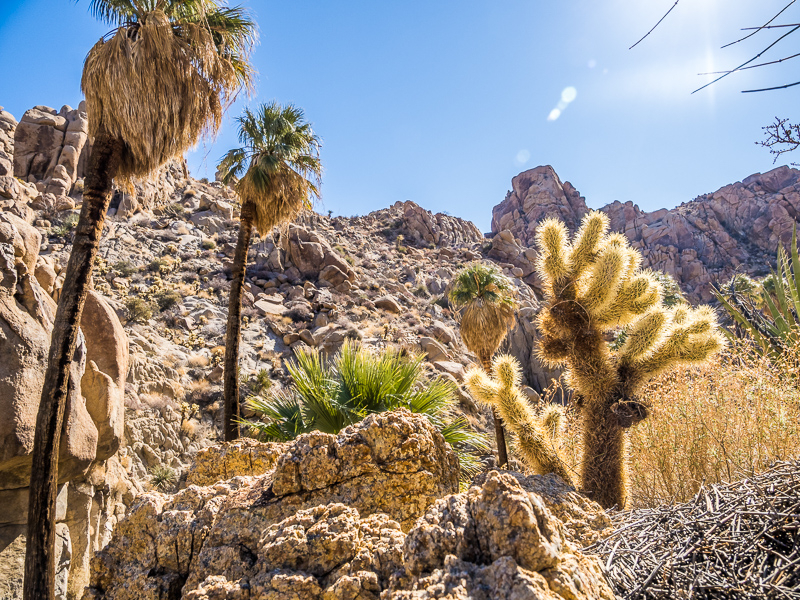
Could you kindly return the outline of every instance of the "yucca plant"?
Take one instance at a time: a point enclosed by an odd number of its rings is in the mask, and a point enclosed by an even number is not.
[[[782,355],[789,348],[795,348],[800,340],[800,270],[800,258],[797,247],[797,228],[795,224],[789,253],[779,244],[777,251],[776,271],[762,281],[754,291],[750,290],[750,280],[741,275],[736,275],[725,285],[714,291],[715,295],[738,326],[755,340],[757,352],[775,357]]]
[[[228,311],[224,371],[224,437],[227,442],[239,437],[239,380],[236,376],[241,334],[241,303],[248,251],[253,228],[263,237],[275,226],[288,221],[304,209],[311,208],[312,201],[319,196],[319,183],[322,168],[319,157],[320,141],[304,118],[303,110],[291,105],[283,106],[273,103],[261,105],[255,112],[248,109],[238,119],[240,148],[230,150],[219,163],[221,181],[234,186],[242,202],[239,233],[232,266],[232,279]]]
[[[582,429],[581,489],[604,507],[626,507],[629,481],[626,473],[627,441],[625,430],[648,416],[648,402],[638,394],[648,380],[678,364],[700,364],[724,345],[713,311],[707,305],[694,309],[682,303],[669,308],[663,306],[661,285],[650,271],[640,271],[641,256],[622,235],[608,232],[608,216],[595,210],[587,215],[570,244],[564,223],[555,219],[547,219],[537,228],[536,241],[540,255],[537,266],[544,285],[545,303],[538,317],[537,326],[542,334],[537,353],[547,366],[566,368],[566,381],[579,397]],[[616,352],[607,339],[608,335],[627,325],[627,337]]]
[[[242,88],[250,88],[252,72],[248,57],[255,39],[255,26],[243,9],[228,7],[216,0],[92,0],[90,6],[95,16],[114,28],[87,53],[81,83],[86,99],[91,149],[87,164],[82,206],[54,321],[49,357],[37,418],[32,459],[35,466],[30,481],[28,528],[23,596],[25,600],[53,600],[55,593],[55,524],[58,450],[68,392],[70,365],[75,352],[82,313],[115,179],[119,182],[146,175],[194,145],[203,133],[212,133],[219,127],[224,109]]]
[[[468,265],[455,275],[449,295],[450,301],[460,314],[460,333],[466,347],[476,354],[485,371],[491,374],[492,366],[492,358],[499,348],[514,322],[514,316],[517,306],[516,291],[511,281],[493,266],[478,262]],[[503,426],[493,405],[492,410],[494,423],[499,467],[507,464],[507,448]]]
[[[246,405],[258,415],[259,419],[241,421],[253,437],[265,441],[289,441],[301,434],[316,430],[334,434],[374,413],[401,408],[426,416],[458,454],[463,475],[469,476],[478,471],[477,455],[488,450],[484,437],[470,429],[464,417],[451,414],[455,399],[455,385],[442,378],[430,378],[425,375],[422,357],[390,348],[374,353],[347,340],[331,362],[325,362],[317,349],[299,350],[294,361],[287,361],[287,368],[292,378],[292,385],[288,390],[249,398]]]

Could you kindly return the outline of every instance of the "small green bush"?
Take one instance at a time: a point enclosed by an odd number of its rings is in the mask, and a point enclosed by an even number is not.
[[[163,258],[155,258],[149,265],[149,270],[156,273],[160,273],[169,264],[167,260]]]
[[[152,316],[152,307],[150,303],[139,297],[129,297],[125,303],[128,321],[141,323],[149,320]]]
[[[478,456],[489,451],[484,437],[472,430],[463,416],[455,416],[452,411],[456,397],[456,386],[443,378],[430,378],[426,373],[422,357],[407,355],[396,349],[388,348],[378,353],[373,353],[348,340],[330,364],[326,364],[317,349],[297,351],[296,361],[289,361],[286,366],[293,380],[291,389],[248,398],[248,405],[262,420],[242,421],[254,436],[263,441],[288,441],[303,433],[316,430],[334,434],[373,413],[402,408],[424,415],[442,434],[459,456],[462,471],[468,478],[480,468]]]
[[[423,298],[427,298],[431,296],[431,295],[425,283],[421,283],[414,289],[413,293],[416,297]]]
[[[123,277],[129,277],[135,273],[138,272],[138,268],[130,261],[126,260],[117,261],[113,266],[114,271],[119,275]]]
[[[178,304],[182,300],[182,296],[175,290],[162,290],[154,295],[154,299],[160,311],[162,312]]]
[[[212,250],[216,248],[217,247],[216,243],[213,239],[207,238],[203,239],[201,243],[201,247],[205,250]]]

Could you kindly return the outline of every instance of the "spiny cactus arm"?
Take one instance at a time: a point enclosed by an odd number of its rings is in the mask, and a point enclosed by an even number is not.
[[[574,485],[572,476],[557,448],[558,441],[556,436],[550,434],[519,390],[521,374],[518,362],[512,356],[504,355],[496,358],[493,364],[493,369],[497,376],[498,390],[495,397],[496,405],[504,422],[518,436],[518,446],[527,464],[539,474],[556,473],[569,484]]]
[[[627,338],[618,353],[618,361],[622,364],[628,364],[643,357],[655,347],[656,347],[666,333],[667,314],[663,308],[659,307],[653,309],[634,322],[628,331]]]
[[[496,397],[500,388],[487,374],[482,368],[475,366],[469,369],[465,375],[464,380],[468,390],[473,397],[480,402],[486,405],[491,406],[495,405],[497,401]]]
[[[594,260],[600,243],[608,228],[608,217],[603,213],[593,210],[584,217],[581,227],[576,235],[576,240],[569,254],[568,264],[570,278],[577,279],[583,275]]]
[[[565,225],[558,219],[548,218],[541,223],[536,232],[536,244],[540,252],[540,256],[537,266],[539,274],[545,284],[545,294],[551,297],[558,295],[559,289],[563,284],[569,273],[566,260],[570,250],[567,240],[567,230]]]
[[[724,347],[724,338],[719,329],[714,312],[710,307],[704,306],[694,310],[682,307],[678,307],[672,311],[672,324],[663,341],[651,353],[631,361],[633,369],[631,375],[631,379],[637,387],[656,375],[680,363],[697,364],[705,361]]]
[[[645,271],[623,282],[614,300],[605,308],[594,315],[594,321],[601,329],[605,330],[629,324],[637,317],[658,304],[662,289],[650,271]],[[639,254],[634,251],[631,256]]]
[[[625,250],[618,245],[606,244],[600,251],[597,259],[588,271],[586,278],[586,287],[581,290],[578,302],[588,310],[593,316],[602,312],[616,297],[622,283],[622,277],[627,265]]]
[[[550,403],[542,409],[540,419],[545,430],[552,439],[558,439],[562,433],[564,422],[564,411],[562,406]]]
[[[544,335],[540,340],[535,350],[536,357],[548,368],[553,369],[563,367],[568,359],[572,346],[568,339],[548,335]]]

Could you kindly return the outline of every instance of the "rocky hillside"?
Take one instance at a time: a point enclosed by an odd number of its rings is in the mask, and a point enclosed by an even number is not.
[[[706,302],[712,299],[711,284],[726,281],[735,271],[757,276],[767,275],[773,264],[778,243],[788,244],[791,240],[792,229],[800,214],[800,171],[784,166],[763,174],[757,173],[712,193],[702,195],[671,210],[643,211],[633,202],[615,202],[600,209],[609,215],[612,230],[624,232],[634,246],[642,251],[645,265],[672,275],[692,300]],[[588,210],[585,200],[569,182],[562,182],[551,166],[540,166],[513,177],[511,190],[503,201],[493,209],[492,230],[496,241],[492,256],[523,268],[526,282],[537,285],[533,264],[535,253],[525,248],[533,245],[536,225],[545,216],[558,216],[574,231]]]

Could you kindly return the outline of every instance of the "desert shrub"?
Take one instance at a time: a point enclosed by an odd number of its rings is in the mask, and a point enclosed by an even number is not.
[[[351,342],[346,342],[330,364],[326,364],[317,349],[302,350],[286,364],[293,381],[289,390],[248,398],[248,404],[262,419],[243,421],[253,436],[264,441],[287,441],[309,431],[317,430],[333,434],[373,413],[403,408],[426,416],[458,453],[464,475],[474,474],[479,466],[476,455],[487,450],[486,442],[481,435],[471,430],[463,416],[453,417],[451,412],[456,396],[454,384],[442,378],[429,378],[425,373],[422,356],[410,356],[389,347],[377,355]]]
[[[138,267],[130,261],[126,260],[121,260],[114,263],[112,268],[116,273],[122,277],[129,277],[138,271]]]
[[[137,296],[127,298],[125,305],[128,321],[141,323],[145,322],[151,318],[153,313],[151,304],[145,300]]]
[[[425,283],[420,283],[413,291],[414,296],[421,298],[429,298],[431,295]]]
[[[149,265],[149,270],[153,272],[158,273],[164,272],[169,265],[170,264],[168,260],[164,258],[155,258]]]
[[[202,240],[201,244],[201,248],[205,250],[212,250],[216,248],[217,246],[216,242],[212,239],[208,238]]]
[[[79,220],[79,214],[72,212],[67,215],[62,224],[51,229],[51,234],[57,237],[64,237],[76,227]]]
[[[165,289],[157,292],[153,297],[158,307],[161,312],[168,310],[181,302],[182,296],[177,291]]]
[[[166,492],[172,489],[177,481],[177,475],[174,469],[165,465],[155,465],[150,470],[150,482],[153,487],[159,491]]]

